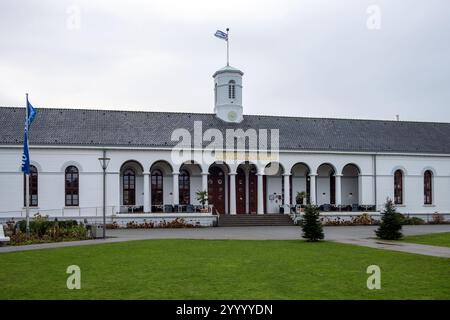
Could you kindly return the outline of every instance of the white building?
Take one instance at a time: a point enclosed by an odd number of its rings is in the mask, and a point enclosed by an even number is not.
[[[213,211],[221,214],[274,213],[287,212],[289,204],[295,205],[297,192],[305,192],[311,203],[320,204],[322,211],[361,211],[380,210],[387,197],[394,199],[400,212],[413,214],[450,213],[450,123],[443,123],[301,118],[274,116],[244,115],[242,101],[242,71],[228,66],[214,73],[215,106],[213,114],[115,111],[72,109],[38,109],[38,114],[30,130],[30,156],[34,171],[30,179],[30,203],[33,211],[51,215],[88,216],[99,214],[102,206],[103,173],[98,160],[105,152],[110,161],[106,171],[106,198],[108,215],[132,212],[153,213],[172,210],[190,212],[199,204],[195,193],[200,190],[207,190]],[[1,107],[0,115],[0,217],[21,216],[24,211],[24,178],[21,172],[24,108]],[[222,156],[220,150],[216,150],[215,161],[205,161],[198,151],[207,150],[220,133],[226,136],[227,130],[235,133],[242,129],[247,138],[254,138],[250,129],[255,129],[259,143],[255,148],[249,139],[235,139],[248,152],[268,149],[260,144],[264,136],[264,129],[268,129],[268,148],[276,149],[275,137],[270,138],[275,129],[279,129],[279,152],[269,160],[261,160],[238,152],[230,154],[236,159]],[[181,163],[174,161],[173,149],[187,143],[194,151]],[[183,133],[192,135],[192,141],[184,139],[179,143]]]

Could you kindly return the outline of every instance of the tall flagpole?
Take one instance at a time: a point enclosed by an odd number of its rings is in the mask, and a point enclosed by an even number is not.
[[[229,66],[229,31],[230,29],[228,28],[226,29],[227,33],[227,66]]]
[[[26,206],[26,236],[28,239],[30,235],[29,214],[29,172],[25,174],[25,181],[26,187],[25,185],[26,193],[26,198],[25,202]],[[25,124],[26,128],[27,140],[27,146],[26,146],[29,150],[28,133],[28,125],[29,127],[28,118],[28,93],[26,93],[26,119]],[[28,153],[28,157],[27,161],[29,161],[29,151]]]

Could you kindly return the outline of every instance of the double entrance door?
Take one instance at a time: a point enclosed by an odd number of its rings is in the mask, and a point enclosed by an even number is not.
[[[246,176],[245,172],[243,168],[238,168],[237,172],[236,181],[236,208],[237,214],[247,214],[245,213],[256,214],[257,212],[257,181],[258,181],[255,168],[250,168],[248,176],[248,212],[246,206],[247,191],[246,180]]]

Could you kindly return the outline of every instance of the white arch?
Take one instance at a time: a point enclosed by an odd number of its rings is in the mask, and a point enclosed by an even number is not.
[[[154,167],[161,163],[162,164],[166,165],[169,168],[170,172],[163,172],[166,174],[170,174],[174,173],[179,172],[180,166],[176,167],[172,166],[174,165],[170,163],[171,162],[163,159],[159,159],[161,160],[157,160],[152,163],[149,169],[150,174],[151,173]],[[167,170],[162,170],[165,171]]]
[[[322,163],[318,166],[317,167],[315,171],[315,174],[319,174],[319,171],[320,167],[325,166],[329,166],[333,170],[335,174],[338,172],[336,166],[330,162],[326,162]]]
[[[361,167],[355,163],[351,162],[353,163],[348,163],[344,165],[340,171],[341,175],[345,174],[344,173],[344,169],[349,166],[352,166],[356,168],[358,172],[358,175],[361,175],[362,174]]]
[[[400,166],[396,166],[392,169],[391,174],[392,175],[394,175],[397,170],[401,170],[403,173],[403,175],[408,175],[407,171],[404,167],[399,165]]]
[[[183,170],[187,170],[191,176],[193,174],[192,169],[190,166],[192,166],[197,167],[200,171],[200,175],[203,171],[204,173],[202,166],[197,162],[193,160],[189,160],[191,161],[186,161],[181,164],[179,168],[179,171]]]
[[[127,164],[129,163],[133,163],[137,165],[138,166],[138,170],[139,168],[143,174],[144,171],[145,173],[144,168],[140,162],[136,160],[132,159],[131,159],[123,162],[120,167],[119,171],[121,174]]]
[[[282,175],[286,173],[285,168],[281,162],[277,161],[271,161],[265,166],[263,170],[265,175],[274,176],[278,175],[279,172]],[[278,170],[276,170],[276,174],[268,174],[266,168],[267,170],[270,164],[274,164],[278,165],[274,168]]]
[[[265,165],[263,168],[262,166],[262,168],[257,165],[258,164],[252,161],[242,161],[236,164],[235,173],[236,173],[238,168],[242,165],[244,166],[248,164],[251,168],[252,164],[255,167],[258,174],[264,174]]]
[[[30,162],[30,166],[31,165],[35,166],[38,172],[42,172],[42,168],[40,164],[38,162],[31,160]],[[19,166],[18,171],[21,172],[22,172],[22,166]]]
[[[306,175],[308,175],[312,173],[313,172],[310,165],[309,165],[305,162],[295,162],[291,167],[289,173],[293,175],[294,175],[293,171],[295,166],[300,166],[300,165],[306,168]]]
[[[437,174],[436,171],[433,167],[429,166],[425,167],[422,170],[421,175],[424,176],[425,172],[429,170],[432,172],[434,178]]]
[[[81,164],[75,161],[71,160],[64,163],[61,168],[61,172],[65,172],[67,167],[71,166],[75,166],[77,168],[79,173],[83,172],[83,168],[82,168]],[[100,166],[99,167],[100,169]]]
[[[233,172],[231,167],[224,161],[215,161],[208,166],[207,171],[208,172],[214,166],[218,166],[220,168],[226,168],[227,172],[224,172],[225,174],[230,173],[236,173],[235,171]],[[237,167],[236,168],[237,170]]]

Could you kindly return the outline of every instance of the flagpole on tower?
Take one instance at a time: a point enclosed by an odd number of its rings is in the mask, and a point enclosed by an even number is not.
[[[227,33],[227,66],[229,66],[229,31],[230,29],[228,28],[226,29]]]
[[[26,236],[28,239],[30,235],[29,214],[29,172],[25,172],[25,181],[26,187],[25,185],[26,192],[25,196],[26,198],[25,202],[26,208]],[[28,111],[28,93],[26,93],[26,118],[25,122],[26,130],[27,136],[28,134],[29,125],[28,116],[29,118]],[[28,143],[28,138],[27,140],[27,145]]]

